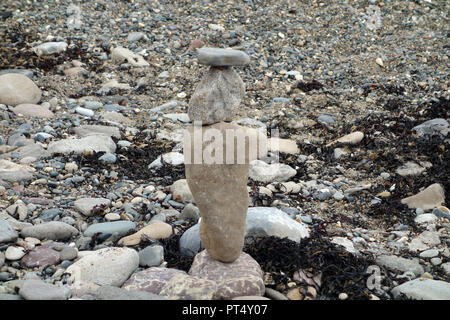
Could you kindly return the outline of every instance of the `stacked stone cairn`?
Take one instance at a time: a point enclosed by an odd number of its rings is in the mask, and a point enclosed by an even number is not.
[[[255,159],[266,150],[262,142],[261,133],[230,123],[245,92],[245,85],[233,66],[246,66],[250,61],[249,56],[243,52],[237,50],[213,48],[203,48],[198,50],[198,62],[210,67],[198,84],[189,102],[188,114],[193,124],[187,130],[185,135],[184,148],[186,178],[190,189],[201,214],[200,235],[207,252],[213,259],[226,263],[230,263],[238,259],[242,252],[244,242],[246,217],[249,201],[247,187],[249,168],[249,162]],[[257,147],[252,149],[251,137],[256,138]],[[212,159],[207,159],[201,156],[210,155]],[[243,134],[247,134],[246,138],[242,139]]]

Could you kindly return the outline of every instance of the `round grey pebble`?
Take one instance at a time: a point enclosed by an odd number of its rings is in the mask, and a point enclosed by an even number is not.
[[[99,156],[99,160],[105,163],[109,163],[111,164],[116,162],[117,161],[117,157],[114,154],[110,153],[106,153],[100,157]]]
[[[12,277],[12,275],[8,272],[0,272],[0,281],[6,281],[11,279]]]
[[[139,252],[139,265],[143,267],[155,267],[160,266],[164,259],[164,249],[162,246],[158,245],[153,245],[155,246],[151,246],[147,247]]]
[[[339,201],[343,200],[345,196],[344,195],[341,191],[338,191],[334,193],[333,198],[338,201]]]
[[[65,260],[61,262],[61,267],[65,269],[66,269],[71,265],[72,265],[73,262],[68,260]]]
[[[78,252],[75,248],[69,247],[66,248],[64,248],[60,253],[60,259],[63,260],[72,260],[78,257]]]
[[[433,258],[429,261],[435,266],[437,266],[441,264],[442,263],[442,259],[438,257],[434,257],[436,258]]]
[[[190,203],[185,206],[180,215],[179,218],[182,219],[187,220],[185,219],[196,221],[194,222],[198,221],[198,220],[200,216],[200,210],[194,205]]]

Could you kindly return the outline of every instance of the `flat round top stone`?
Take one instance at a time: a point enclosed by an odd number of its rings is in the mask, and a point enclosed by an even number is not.
[[[202,64],[219,67],[220,66],[243,66],[249,64],[250,60],[249,56],[245,53],[241,51],[230,49],[212,48],[208,47],[204,47],[197,50],[198,56],[198,63]]]

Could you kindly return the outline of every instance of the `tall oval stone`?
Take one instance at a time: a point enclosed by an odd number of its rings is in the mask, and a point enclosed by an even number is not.
[[[37,104],[40,100],[42,95],[41,91],[34,82],[24,75],[15,73],[8,73],[0,76],[0,104],[5,104],[13,106],[26,103]]]
[[[190,189],[201,214],[200,234],[203,244],[213,258],[223,262],[232,262],[238,258],[242,250],[244,243],[245,223],[248,201],[247,183],[249,162],[248,141],[243,143],[244,150],[238,150],[237,138],[227,141],[227,131],[234,134],[241,127],[221,122],[211,126],[203,127],[203,131],[215,129],[217,134],[216,138],[223,137],[222,142],[217,142],[215,154],[219,153],[220,148],[222,155],[212,159],[200,159],[203,161],[196,161],[196,143],[198,143],[195,131],[200,127],[190,126],[190,135],[186,138],[184,151],[185,157],[186,178]],[[200,151],[205,151],[213,144],[206,138],[199,147]],[[238,157],[238,151],[244,152],[244,158],[240,164]],[[186,144],[190,137],[190,145]]]

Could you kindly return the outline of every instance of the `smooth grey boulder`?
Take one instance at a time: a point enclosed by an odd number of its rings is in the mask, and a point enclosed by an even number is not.
[[[66,223],[58,221],[52,221],[32,226],[22,229],[20,233],[22,237],[31,237],[39,239],[58,240],[64,240],[72,237],[78,234],[78,230],[72,226]]]
[[[396,299],[401,293],[412,299],[421,300],[450,300],[450,283],[445,281],[428,279],[416,278],[418,279],[411,280],[393,288],[391,292]]]
[[[101,233],[118,233],[119,236],[125,236],[130,231],[136,229],[136,224],[131,221],[114,221],[112,222],[97,223],[89,226],[84,232],[84,236],[88,237],[100,232]]]
[[[65,300],[69,298],[70,294],[70,289],[61,287],[45,282],[41,280],[25,280],[21,287],[18,294],[26,300]]]
[[[376,263],[379,265],[384,266],[388,268],[396,271],[405,272],[409,271],[413,272],[417,277],[424,273],[424,269],[418,261],[408,259],[400,257],[393,255],[382,255],[376,258]]]
[[[247,54],[242,51],[230,49],[214,48],[208,47],[204,47],[197,50],[198,56],[198,62],[201,64],[218,67],[219,66],[223,67],[228,66],[244,66],[250,64],[250,58]]]

